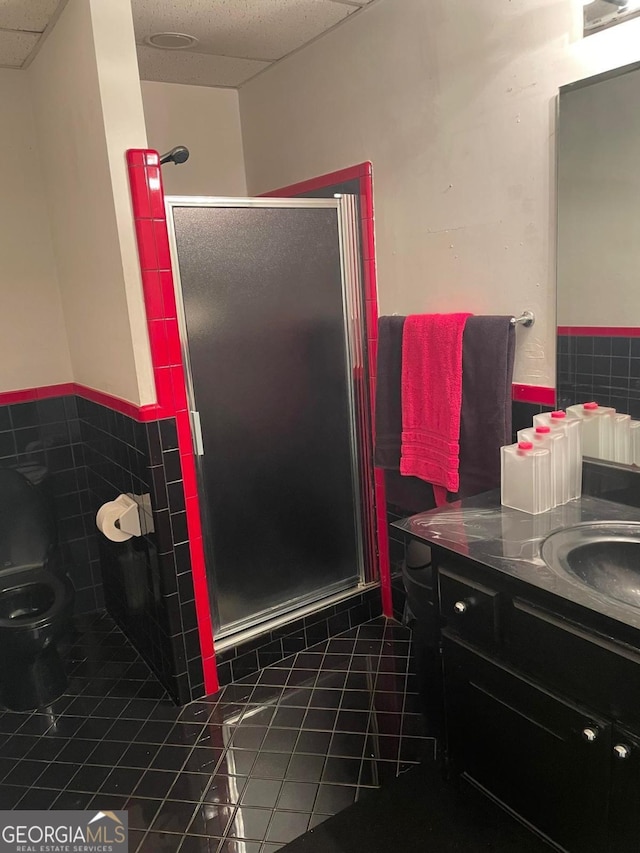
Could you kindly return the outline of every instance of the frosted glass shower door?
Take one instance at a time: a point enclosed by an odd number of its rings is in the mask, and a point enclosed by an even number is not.
[[[260,200],[168,199],[183,335],[192,406],[200,422],[202,444],[199,458],[200,494],[214,623],[218,637],[255,625],[360,583],[363,571],[351,374],[341,251],[339,204],[336,200]]]

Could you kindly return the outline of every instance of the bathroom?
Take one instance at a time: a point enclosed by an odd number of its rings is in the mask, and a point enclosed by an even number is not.
[[[583,6],[579,0],[431,0],[301,0],[279,3],[153,3],[142,0],[33,0],[0,9],[1,197],[0,468],[20,471],[54,505],[59,554],[74,588],[75,640],[64,645],[64,670],[73,690],[25,720],[21,709],[0,717],[1,809],[122,809],[129,800],[130,850],[268,851],[277,849],[370,793],[435,747],[415,704],[383,712],[389,749],[396,728],[408,732],[362,781],[368,730],[346,728],[338,765],[316,772],[317,756],[332,749],[325,730],[305,734],[312,758],[297,775],[279,767],[296,746],[283,734],[265,773],[237,770],[254,748],[237,749],[235,772],[215,771],[225,790],[211,793],[206,748],[225,751],[246,698],[243,687],[270,665],[277,683],[293,654],[306,674],[323,660],[328,681],[348,666],[372,656],[402,685],[379,692],[394,702],[412,679],[407,628],[381,618],[402,615],[404,532],[386,525],[426,506],[384,505],[384,480],[371,466],[371,400],[374,392],[378,315],[467,312],[479,315],[536,315],[533,328],[518,327],[513,384],[513,419],[518,429],[556,402],[556,325],[572,326],[577,320],[556,321],[556,105],[559,88],[637,62],[640,22],[632,9],[616,25],[583,34],[583,14],[598,7],[601,18],[620,11],[605,0]],[[187,146],[189,160],[160,167],[166,196],[262,197],[268,209],[269,194],[323,198],[331,215],[343,216],[333,194],[357,195],[360,311],[362,375],[369,379],[351,389],[353,483],[358,483],[360,570],[344,589],[314,591],[296,610],[283,608],[265,635],[255,623],[240,644],[221,635],[200,513],[198,475],[184,393],[177,312],[165,312],[174,288],[162,262],[141,264],[150,222],[162,232],[164,213],[153,153]],[[109,543],[95,527],[96,511],[122,494],[153,495],[146,528],[123,545]],[[177,51],[152,47],[144,39],[161,32],[194,34],[200,43]],[[619,495],[625,488],[598,467],[591,476]],[[363,691],[335,691],[355,706],[344,711],[358,715]],[[228,781],[247,778],[257,784],[244,791]],[[20,665],[5,655],[3,673],[14,672]],[[233,536],[252,540],[238,520]]]

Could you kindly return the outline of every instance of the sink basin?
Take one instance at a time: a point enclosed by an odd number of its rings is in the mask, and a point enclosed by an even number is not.
[[[601,522],[581,524],[559,530],[549,535],[543,542],[541,548],[541,557],[550,568],[560,574],[564,574],[610,599],[640,608],[640,522]]]

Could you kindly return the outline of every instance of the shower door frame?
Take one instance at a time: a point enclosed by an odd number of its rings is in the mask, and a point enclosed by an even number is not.
[[[347,195],[337,195],[333,198],[305,198],[178,196],[165,196],[165,210],[173,273],[173,286],[177,309],[177,316],[194,450],[194,455],[200,498],[200,510],[205,557],[208,566],[207,577],[213,631],[217,650],[233,644],[240,635],[243,641],[302,613],[311,612],[336,598],[355,593],[377,581],[372,575],[374,568],[365,564],[363,516],[360,494],[361,473],[359,459],[361,437],[357,425],[355,390],[355,378],[365,365],[364,321],[360,307],[362,285],[361,281],[360,250],[355,197]],[[187,326],[173,214],[173,209],[183,207],[290,209],[335,209],[337,213],[337,234],[339,244],[346,381],[349,416],[349,437],[357,564],[355,573],[356,585],[351,579],[294,599],[291,604],[275,606],[254,616],[221,628],[217,596],[214,551],[205,487],[204,462],[199,414],[197,409],[188,342]]]

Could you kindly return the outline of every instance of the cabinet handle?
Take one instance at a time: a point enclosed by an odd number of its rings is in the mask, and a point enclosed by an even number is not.
[[[469,606],[467,602],[463,600],[459,600],[454,603],[453,609],[456,614],[463,614],[467,611]]]
[[[592,727],[587,727],[583,729],[582,734],[584,738],[588,742],[592,742],[596,740],[598,735],[598,730]]]
[[[627,759],[629,756],[631,751],[630,748],[623,744],[618,744],[614,746],[614,753],[618,759]]]

